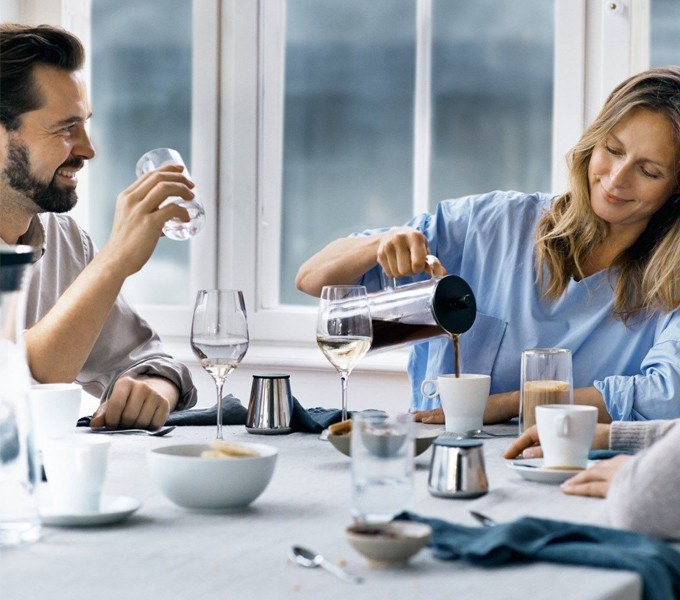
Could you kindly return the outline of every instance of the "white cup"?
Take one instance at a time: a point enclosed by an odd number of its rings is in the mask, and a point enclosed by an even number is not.
[[[597,422],[597,408],[593,406],[556,404],[536,406],[536,418],[538,434],[544,457],[543,466],[549,468],[579,469],[587,466],[588,454],[592,444]]]
[[[78,434],[73,434],[60,438],[51,438],[45,441],[43,452],[43,460],[47,478],[51,509],[56,514],[69,514],[73,515],[97,513],[100,509],[101,493],[105,477],[110,439]]]
[[[38,450],[42,450],[45,441],[51,437],[61,437],[75,432],[82,399],[82,389],[79,384],[71,383],[57,383],[55,384],[39,384],[31,386],[29,393],[29,402],[32,420],[35,445]]]
[[[424,397],[433,398],[438,395],[444,412],[446,431],[464,434],[473,434],[480,431],[483,426],[483,416],[490,390],[490,376],[479,374],[461,374],[459,378],[452,374],[438,376],[437,380],[424,380],[421,385],[421,391]]]

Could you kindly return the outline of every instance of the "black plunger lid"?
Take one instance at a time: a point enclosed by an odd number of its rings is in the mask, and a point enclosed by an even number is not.
[[[14,292],[20,289],[25,268],[33,262],[35,251],[33,247],[26,245],[16,245],[0,246],[0,292]]]
[[[475,298],[472,290],[465,280],[455,275],[447,275],[438,282],[434,293],[432,305],[434,316],[439,326],[450,333],[459,334],[463,333],[471,328],[475,320],[477,311]]]

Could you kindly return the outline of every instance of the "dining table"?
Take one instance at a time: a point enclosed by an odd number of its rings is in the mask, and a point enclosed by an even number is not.
[[[423,549],[405,565],[378,569],[350,546],[345,533],[350,524],[351,460],[317,434],[252,435],[242,425],[223,428],[226,441],[266,443],[279,449],[274,475],[264,492],[249,507],[231,512],[202,512],[183,509],[169,501],[154,484],[146,461],[150,450],[164,445],[211,442],[215,436],[215,427],[178,427],[165,437],[112,435],[104,494],[133,497],[142,503],[138,511],[120,523],[96,527],[44,527],[40,541],[0,551],[0,599],[98,600],[187,599],[377,599],[531,600],[554,598],[586,600],[636,600],[642,597],[642,578],[630,571],[537,562],[518,562],[503,567],[481,568],[460,561],[437,560],[428,547]],[[469,510],[478,511],[501,523],[528,516],[607,526],[605,500],[564,495],[557,485],[525,480],[501,456],[511,440],[500,435],[516,433],[516,425],[500,425],[485,428],[491,435],[482,440],[489,491],[481,497],[466,499],[434,497],[427,489],[432,447],[415,459],[415,499],[409,510],[420,515],[478,527]],[[342,581],[323,569],[302,568],[288,557],[292,545],[306,546],[365,581],[359,585]],[[419,429],[439,429],[443,426],[416,424]],[[85,428],[78,428],[79,435],[93,435]]]

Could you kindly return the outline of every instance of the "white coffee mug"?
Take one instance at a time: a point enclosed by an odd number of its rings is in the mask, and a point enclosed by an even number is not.
[[[479,374],[461,374],[459,378],[452,374],[441,375],[435,380],[426,380],[421,383],[421,391],[423,396],[429,399],[438,395],[444,412],[446,431],[464,434],[472,434],[481,430],[483,426],[483,416],[490,390],[490,376]]]
[[[97,513],[100,509],[101,492],[105,478],[110,440],[105,438],[80,434],[74,434],[64,437],[46,439],[43,449],[43,460],[48,483],[51,510],[56,514],[68,514],[72,515]]]
[[[31,386],[29,393],[29,404],[31,413],[35,443],[38,450],[42,450],[45,440],[51,437],[61,437],[75,432],[82,399],[82,389],[80,385],[75,383],[56,383],[54,384],[39,384]]]
[[[544,457],[543,467],[550,468],[578,469],[587,467],[588,454],[591,447],[597,422],[597,408],[593,406],[556,404],[536,406],[536,418],[538,434]]]

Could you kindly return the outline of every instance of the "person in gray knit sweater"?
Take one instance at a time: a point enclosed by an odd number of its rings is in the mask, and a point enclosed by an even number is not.
[[[680,470],[676,459],[680,453],[680,420],[658,421],[619,421],[608,424],[598,424],[593,444],[593,449],[605,449],[636,452],[634,456],[622,454],[610,459],[599,461],[595,466],[580,473],[563,483],[561,487],[563,493],[606,498],[609,518],[613,526],[629,529],[666,539],[680,539],[680,513],[674,501],[680,493]],[[535,425],[522,434],[506,451],[505,458],[534,458],[542,455]]]

